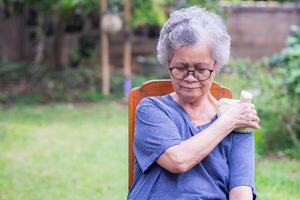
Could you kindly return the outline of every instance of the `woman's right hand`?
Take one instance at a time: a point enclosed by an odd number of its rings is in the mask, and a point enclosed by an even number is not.
[[[223,114],[222,114],[220,118],[222,118],[228,122],[231,126],[233,130],[239,128],[243,128],[247,127],[254,128],[260,128],[259,124],[260,120],[258,116],[257,117],[257,112],[255,108],[255,105],[251,103],[241,103],[239,102],[234,104],[228,105],[226,105],[227,107]]]

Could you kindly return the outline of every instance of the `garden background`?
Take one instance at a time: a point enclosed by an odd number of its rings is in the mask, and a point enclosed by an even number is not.
[[[150,79],[167,78],[169,73],[155,59],[155,48],[161,26],[172,10],[192,5],[199,5],[221,14],[224,18],[232,39],[232,60],[217,76],[217,81],[232,89],[235,98],[239,97],[240,90],[245,89],[254,93],[254,102],[261,120],[261,129],[255,130],[256,154],[256,187],[259,199],[300,199],[300,27],[300,6],[298,1],[272,1],[262,2],[234,0],[230,1],[178,0],[131,0],[131,17],[126,20],[124,10],[128,1],[116,0],[108,0],[107,11],[101,13],[101,3],[95,0],[49,0],[45,1],[33,0],[0,0],[0,196],[0,200],[36,199],[125,199],[127,192],[128,165],[127,156],[127,110],[126,97],[128,86],[135,87]],[[108,14],[119,17],[124,27],[119,31],[106,32],[109,43],[109,76],[103,77],[103,49],[101,19]],[[132,47],[129,71],[125,69],[124,46],[127,41]],[[103,92],[103,80],[109,78],[109,95]]]

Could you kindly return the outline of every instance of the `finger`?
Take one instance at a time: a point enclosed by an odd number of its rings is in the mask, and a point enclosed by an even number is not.
[[[241,118],[241,122],[246,125],[249,126],[247,125],[252,125],[252,123],[256,123],[259,124],[260,120],[258,116],[257,115],[253,115],[249,113],[248,114],[243,117],[245,118]]]
[[[246,103],[240,106],[243,106],[240,108],[242,112],[242,114],[246,114],[246,115],[250,113],[252,113],[256,110],[254,109],[253,109],[249,103]]]
[[[259,129],[260,127],[260,125],[256,122],[248,122],[245,124],[241,124],[237,127],[240,128],[248,128]]]
[[[246,129],[246,127],[255,128],[260,128],[259,123],[256,121],[248,120],[246,121],[246,120],[242,122],[244,123],[241,123],[241,127],[245,127]]]
[[[246,116],[246,120],[251,121],[256,121],[257,119],[257,115],[251,112],[249,113],[247,113]]]
[[[259,123],[255,122],[251,122],[250,125],[251,128],[259,129],[260,128]]]
[[[260,122],[260,118],[255,114],[252,113],[247,116],[252,120],[250,121],[258,122],[259,123]]]
[[[257,116],[255,116],[255,121],[258,123],[260,123],[260,118]]]
[[[244,119],[240,119],[238,123],[240,127],[248,127],[254,125],[252,124],[257,122],[251,120],[251,118],[242,118]]]
[[[252,109],[251,112],[252,115],[257,115],[257,111],[254,109]]]

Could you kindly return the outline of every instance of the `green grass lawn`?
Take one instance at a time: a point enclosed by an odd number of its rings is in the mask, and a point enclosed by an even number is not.
[[[86,200],[98,199],[110,200],[126,199],[127,190],[127,106],[114,102],[103,101],[95,104],[53,104],[45,106],[18,106],[10,108],[0,108],[0,200],[51,200],[62,199],[75,200],[79,199]],[[300,199],[300,161],[284,159],[280,160],[261,157],[257,162],[256,173],[256,183],[259,199],[274,200],[279,199],[292,200]]]

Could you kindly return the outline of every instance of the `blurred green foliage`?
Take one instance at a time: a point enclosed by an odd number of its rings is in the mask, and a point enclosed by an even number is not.
[[[131,0],[132,8],[132,14],[131,25],[136,28],[139,24],[152,25],[157,25],[161,26],[167,18],[166,6],[171,6],[175,8],[180,8],[189,6],[194,5],[199,5],[205,7],[210,10],[215,10],[218,0],[206,1],[208,0],[186,0],[182,1],[174,0]],[[59,0],[61,1],[53,0],[42,1],[38,0],[5,0],[6,4],[8,5],[11,12],[17,12],[23,10],[24,7],[29,7],[42,14],[47,16],[51,18],[59,16],[66,20],[69,20],[71,11],[75,9],[79,9],[80,15],[85,16],[89,14],[91,10],[95,10],[99,11],[100,7],[98,0]],[[108,0],[108,12],[116,14],[122,14],[123,10],[122,10],[124,2],[123,0]]]
[[[174,0],[132,0],[132,13],[133,11],[132,18],[132,26],[135,27],[142,24],[145,25],[157,25],[162,26],[165,21],[166,21],[168,16],[166,15],[168,14],[167,7],[169,6],[172,10],[191,6],[196,5],[204,7],[209,10],[216,10],[218,1],[220,0],[213,0],[209,1],[205,0],[186,0],[182,1]]]
[[[285,48],[281,50],[278,54],[273,55],[270,59],[265,62],[267,66],[273,70],[274,75],[272,80],[277,87],[277,98],[281,100],[279,105],[282,109],[280,113],[279,117],[285,124],[285,128],[289,134],[291,140],[294,147],[298,149],[298,154],[300,155],[300,102],[300,26],[291,26],[290,34],[286,40],[286,44]]]
[[[48,103],[54,101],[68,101],[72,102],[85,101],[97,101],[105,99],[118,99],[123,97],[123,75],[121,71],[113,70],[112,69],[110,82],[111,96],[109,97],[104,97],[101,91],[102,84],[101,75],[101,67],[95,66],[84,66],[77,68],[66,68],[60,72],[53,71],[48,67],[43,67],[44,70],[37,76],[32,69],[32,65],[29,63],[21,63],[9,61],[0,61],[0,104],[31,104]],[[146,76],[137,74],[132,76],[132,86],[137,87],[147,80],[160,78],[160,75],[151,74]]]
[[[145,26],[152,25],[157,25],[161,26],[163,24],[167,17],[164,10],[164,0],[156,0],[140,1],[134,0],[136,1],[132,1],[132,7],[135,9],[132,9],[132,18],[131,23],[134,28],[140,25],[147,25]]]
[[[296,98],[296,103],[300,101],[300,27],[298,26],[292,26],[291,29],[290,34],[286,40],[286,47],[279,53],[272,56],[268,63],[270,67],[275,68],[276,68],[279,74],[281,74],[281,75],[283,79],[283,83],[286,84],[287,88],[287,93],[292,99]],[[297,107],[300,104],[296,104]],[[300,115],[300,111],[299,109],[299,113]]]
[[[300,139],[300,78],[300,31],[299,27],[293,26],[290,34],[286,41],[286,47],[280,52],[270,58],[266,58],[254,64],[247,60],[231,60],[229,67],[225,68],[225,72],[220,74],[219,81],[233,90],[235,98],[239,98],[239,92],[243,89],[247,89],[255,95],[253,100],[256,106],[259,115],[261,119],[261,128],[255,131],[255,135],[258,154],[269,152],[276,152],[283,156],[285,155],[300,158],[300,147],[299,143]]]
[[[76,7],[80,6],[83,10],[83,14],[87,14],[89,10],[93,8],[95,6],[99,5],[99,1],[97,0],[58,0],[60,1],[54,0],[48,0],[44,1],[38,0],[5,0],[7,1],[2,0],[0,3],[5,2],[10,6],[10,10],[13,11],[18,12],[16,11],[21,11],[24,7],[29,6],[37,11],[50,13],[48,12],[53,12],[62,16],[66,16],[67,12],[71,10]]]
[[[76,68],[67,68],[62,71],[58,72],[53,71],[49,68],[43,67],[44,71],[37,76],[32,71],[32,65],[28,63],[19,63],[4,61],[0,63],[0,102],[7,104],[14,103],[31,104],[40,103],[44,103],[52,101],[80,101],[84,100],[93,101],[98,100],[102,98],[102,94],[100,91],[101,87],[100,70],[102,69],[91,66]]]
[[[258,155],[265,154],[271,152],[278,154],[280,156],[288,156],[300,158],[299,149],[295,143],[293,137],[289,131],[288,122],[285,120],[294,119],[294,108],[291,106],[290,97],[281,94],[285,92],[285,87],[281,82],[281,76],[280,76],[272,70],[266,68],[262,62],[252,63],[249,61],[240,59],[238,60],[232,59],[228,67],[225,68],[225,72],[220,73],[217,77],[217,81],[230,88],[233,92],[234,98],[239,98],[240,90],[245,90],[249,91],[254,95],[253,102],[255,105],[259,116],[261,120],[261,128],[254,131],[255,135],[256,151]],[[294,134],[299,140],[299,131],[294,130]]]

